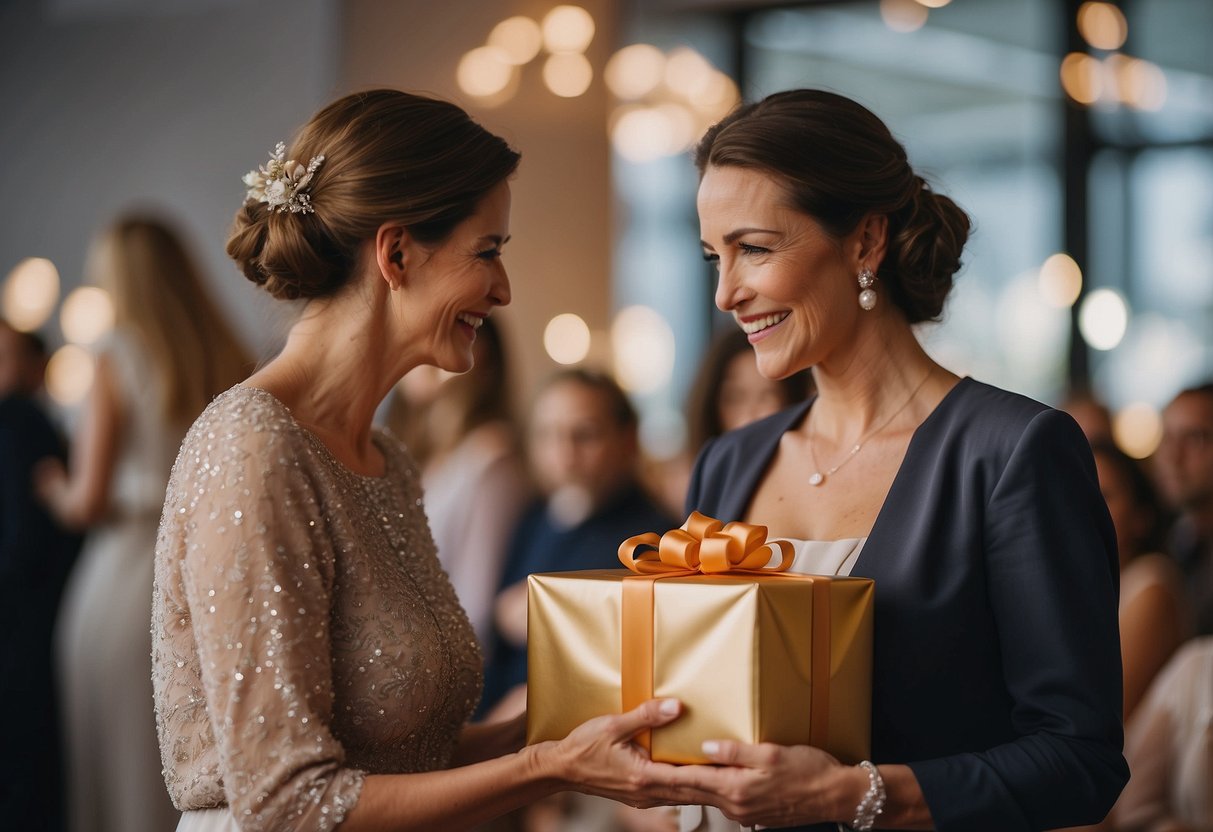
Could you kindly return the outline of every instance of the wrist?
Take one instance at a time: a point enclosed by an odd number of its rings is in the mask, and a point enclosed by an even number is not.
[[[830,819],[850,826],[855,817],[856,809],[869,789],[869,779],[865,771],[856,765],[840,765],[836,769],[828,790],[829,799],[827,803]]]
[[[527,779],[536,785],[555,791],[566,790],[567,783],[562,774],[567,769],[559,759],[559,743],[552,740],[522,747],[517,753],[523,761]]]

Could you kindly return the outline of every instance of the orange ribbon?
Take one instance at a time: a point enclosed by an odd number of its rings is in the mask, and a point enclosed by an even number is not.
[[[828,704],[830,665],[830,598],[828,581],[810,576],[787,573],[794,557],[794,549],[787,540],[766,541],[766,526],[737,522],[725,523],[694,511],[680,528],[659,535],[652,532],[630,537],[619,546],[618,557],[625,567],[638,574],[624,577],[622,592],[621,675],[622,707],[626,712],[654,696],[654,582],[663,578],[724,574],[763,574],[813,582],[813,616],[810,719],[810,743],[820,747],[825,743],[828,729]],[[636,743],[651,750],[651,731],[647,729],[636,736]],[[782,556],[778,565],[767,565],[776,551]]]

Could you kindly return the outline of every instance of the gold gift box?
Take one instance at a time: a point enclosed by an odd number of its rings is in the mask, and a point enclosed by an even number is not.
[[[863,578],[723,573],[662,577],[652,584],[652,696],[680,699],[685,709],[680,719],[651,733],[651,759],[678,764],[708,762],[700,748],[706,739],[817,745],[850,765],[869,757],[870,733],[873,580]],[[622,711],[623,619],[624,580],[647,580],[626,569],[534,574],[528,580],[528,743],[560,739],[588,718]]]

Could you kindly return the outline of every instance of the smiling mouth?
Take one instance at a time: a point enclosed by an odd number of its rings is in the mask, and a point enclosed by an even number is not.
[[[478,330],[483,324],[485,319],[477,316],[464,313],[457,314],[457,320],[470,326],[475,330]]]
[[[747,335],[751,335],[760,332],[773,326],[785,320],[791,313],[786,311],[765,316],[748,322],[738,321],[741,328]]]

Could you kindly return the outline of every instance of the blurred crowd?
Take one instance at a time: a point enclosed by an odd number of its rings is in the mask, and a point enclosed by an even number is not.
[[[206,294],[193,261],[173,229],[156,218],[129,217],[99,235],[90,254],[88,278],[106,289],[116,304],[115,330],[95,347],[96,380],[69,442],[63,437],[42,392],[47,348],[39,336],[0,324],[0,745],[22,752],[0,755],[0,817],[14,829],[151,831],[175,828],[177,815],[165,794],[152,705],[148,634],[153,550],[166,481],[185,430],[212,397],[247,376],[252,362]],[[563,370],[546,379],[529,403],[517,403],[507,340],[491,319],[477,333],[475,368],[457,377],[425,366],[405,376],[381,410],[386,426],[404,441],[422,471],[427,515],[438,551],[479,639],[485,662],[485,690],[477,718],[503,721],[524,710],[526,698],[526,576],[536,572],[617,567],[616,545],[630,535],[678,526],[695,456],[713,438],[811,396],[812,380],[804,373],[776,382],[761,377],[743,332],[722,333],[707,349],[687,403],[688,446],[669,460],[646,460],[639,442],[637,412],[611,375],[588,369]],[[1150,460],[1132,459],[1114,444],[1107,409],[1088,394],[1063,402],[1092,442],[1098,480],[1116,528],[1121,570],[1120,616],[1127,756],[1134,776],[1103,829],[1154,829],[1154,819],[1178,814],[1212,817],[1213,773],[1195,747],[1213,738],[1213,382],[1178,392],[1163,413],[1163,440]],[[530,807],[493,826],[505,829],[677,829],[670,810],[640,811],[570,794]]]

